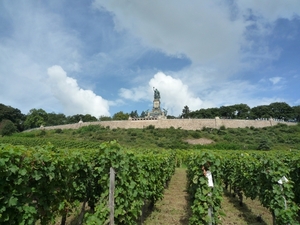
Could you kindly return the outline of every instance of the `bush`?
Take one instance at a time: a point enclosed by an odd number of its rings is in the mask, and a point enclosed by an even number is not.
[[[45,130],[41,130],[38,135],[39,136],[45,136],[46,135],[46,131]]]
[[[219,129],[222,130],[226,130],[226,128],[223,124],[222,127],[221,125]]]
[[[104,128],[100,127],[102,126],[96,125],[90,125],[86,126],[83,126],[78,129],[78,133],[94,132],[98,131]]]
[[[147,129],[153,129],[151,130],[155,129],[155,126],[154,125],[150,125],[145,128]]]
[[[201,136],[198,132],[194,132],[190,135],[194,138],[197,139],[201,137]]]
[[[270,150],[271,149],[271,145],[269,141],[267,140],[269,139],[263,138],[265,139],[261,140],[257,148],[257,150]]]
[[[55,129],[54,133],[63,133],[63,130],[59,128],[60,129]]]

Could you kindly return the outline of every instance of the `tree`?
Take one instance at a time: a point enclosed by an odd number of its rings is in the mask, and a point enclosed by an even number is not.
[[[202,109],[190,112],[189,115],[192,118],[214,118],[220,115],[219,108],[210,108],[206,109]]]
[[[269,106],[267,105],[260,105],[262,106],[257,106],[252,108],[250,111],[250,117],[251,119],[266,118],[270,118],[272,115],[272,113]]]
[[[285,120],[292,119],[293,115],[293,108],[288,105],[287,103],[283,102],[274,102],[276,103],[271,103],[269,106],[271,113],[272,117],[277,119],[281,119]]]
[[[242,119],[246,119],[248,116],[249,118],[250,108],[247,104],[236,104],[231,106],[234,111],[234,114],[235,118]]]
[[[93,122],[98,121],[97,118],[89,114],[87,114],[83,116],[82,120],[85,122]]]
[[[68,116],[67,119],[67,124],[72,124],[77,123],[81,120],[83,119],[84,115],[82,114],[75,114],[77,115]]]
[[[113,119],[109,116],[100,116],[99,120],[102,121],[110,121]]]
[[[230,119],[235,117],[235,109],[231,106],[221,106],[220,109],[220,115],[223,119],[224,118]]]
[[[143,118],[147,116],[147,113],[144,111],[142,111],[140,117]]]
[[[127,113],[125,113],[122,111],[118,112],[117,113],[113,115],[113,120],[128,120],[129,116],[129,114]]]
[[[132,110],[130,114],[129,114],[131,118],[138,118],[139,116],[137,110],[133,111]]]
[[[25,115],[21,113],[21,112],[19,109],[11,107],[12,106],[7,106],[3,104],[0,104],[0,122],[5,119],[10,120],[15,126],[19,131],[23,131],[24,129],[24,125]]]
[[[5,136],[11,135],[12,134],[18,131],[17,130],[17,129],[13,122],[9,120],[5,119],[1,121],[0,126],[0,135]]]
[[[185,108],[183,108],[181,117],[186,118],[188,118],[190,113],[190,110],[188,106],[187,105],[183,107]]]
[[[46,126],[50,126],[61,125],[67,124],[67,119],[65,115],[61,113],[57,114],[53,112],[52,113],[48,113],[48,118],[46,122]]]
[[[48,114],[42,109],[31,109],[28,114],[27,113],[26,119],[24,123],[25,128],[27,129],[39,127],[42,125],[45,125],[47,120],[48,120]]]
[[[291,107],[293,108],[293,120],[297,120],[295,121],[300,122],[300,104],[299,106],[295,106]]]

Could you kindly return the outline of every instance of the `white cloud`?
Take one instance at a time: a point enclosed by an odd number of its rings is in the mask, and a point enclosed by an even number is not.
[[[269,77],[269,82],[270,80],[273,84],[274,85],[280,82],[283,78],[281,77],[271,77],[270,79]]]
[[[125,2],[116,0],[107,1],[103,0],[94,0],[94,6],[99,9],[111,12],[114,17],[115,27],[118,30],[126,29],[139,38],[147,45],[160,50],[167,54],[176,55],[184,54],[191,59],[193,64],[211,67],[219,71],[219,76],[228,77],[238,70],[245,67],[251,69],[264,61],[270,61],[278,58],[280,54],[280,49],[269,49],[265,39],[272,31],[274,22],[279,18],[293,19],[296,15],[300,15],[300,0],[256,0],[234,1],[223,1],[219,0],[203,1],[191,0],[188,5],[184,0],[174,1],[170,0],[158,1],[160,0],[148,1],[130,0]]]
[[[68,115],[81,114],[90,114],[98,118],[103,115],[105,116],[109,116],[109,105],[108,101],[104,99],[100,96],[97,96],[93,91],[89,90],[84,90],[79,87],[76,80],[72,78],[67,76],[66,72],[59,66],[56,65],[48,68],[48,74],[51,87],[54,96],[59,100],[63,107],[65,112],[64,113]]]
[[[202,103],[202,100],[194,95],[189,89],[190,88],[179,79],[174,78],[161,72],[159,72],[149,81],[148,86],[141,86],[137,88],[129,89],[124,89],[124,88],[120,90],[120,95],[122,98],[129,99],[136,101],[144,100],[149,101],[153,101],[153,89],[154,87],[158,89],[160,93],[161,97],[161,107],[168,110],[168,114],[177,116],[181,114],[184,106],[187,105],[190,110],[194,110],[199,109]]]
[[[134,101],[139,101],[147,98],[148,97],[144,87],[139,87],[135,88],[129,89],[122,88],[120,89],[119,94],[122,98],[128,99]]]
[[[103,9],[103,7],[114,14],[115,25],[116,29],[125,29],[129,30],[135,35],[141,38],[143,42],[150,46],[161,50],[167,54],[176,55],[184,54],[191,58],[194,64],[206,64],[228,68],[233,64],[237,63],[239,56],[240,47],[245,41],[243,36],[247,23],[242,20],[232,20],[229,7],[217,0],[213,1],[192,1],[188,4],[184,1],[143,1],[133,0],[124,2],[115,0],[109,1],[96,0],[94,5],[99,8]]]

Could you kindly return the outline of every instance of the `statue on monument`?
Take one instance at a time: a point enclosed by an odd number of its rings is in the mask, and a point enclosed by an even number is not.
[[[153,87],[154,93],[154,99],[158,99],[159,101],[160,97],[160,93],[157,89]]]

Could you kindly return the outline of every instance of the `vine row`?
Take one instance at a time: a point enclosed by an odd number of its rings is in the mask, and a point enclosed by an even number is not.
[[[2,194],[0,198],[0,224],[34,224],[39,220],[42,225],[53,223],[57,216],[62,216],[61,224],[64,224],[69,213],[80,205],[78,203],[88,204],[92,211],[84,217],[80,215],[86,224],[107,224],[108,210],[107,206],[109,181],[109,170],[112,166],[116,172],[115,211],[115,224],[135,224],[142,212],[142,208],[146,200],[152,204],[163,196],[163,190],[175,169],[175,154],[170,151],[162,151],[155,153],[136,153],[123,150],[117,142],[105,142],[97,149],[77,150],[59,149],[50,144],[42,147],[28,147],[5,144],[0,145],[0,181],[0,189]]]

